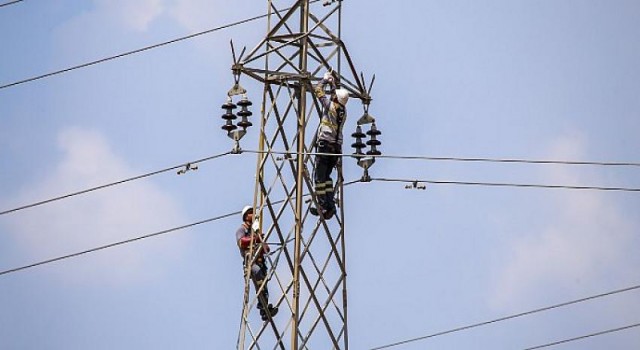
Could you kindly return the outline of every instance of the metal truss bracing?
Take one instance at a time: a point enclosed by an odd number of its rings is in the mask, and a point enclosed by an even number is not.
[[[370,98],[340,37],[340,26],[342,1],[326,1],[324,7],[317,1],[302,0],[294,1],[268,1],[269,14],[267,35],[254,49],[240,54],[232,67],[235,77],[247,76],[262,83],[264,87],[262,104],[254,203],[256,216],[265,241],[271,244],[271,252],[267,255],[268,277],[265,282],[256,285],[249,277],[249,262],[245,271],[245,296],[238,342],[238,349],[348,349],[347,312],[347,292],[345,248],[343,179],[340,162],[334,174],[338,213],[328,220],[310,214],[310,207],[317,207],[313,181],[314,158],[307,153],[314,151],[316,129],[320,120],[321,104],[313,93],[313,87],[327,70],[333,69],[339,75],[341,87],[348,89],[351,95],[350,110],[357,109],[357,99],[368,105]],[[269,302],[279,309],[279,313],[268,321],[262,321],[258,308],[258,294],[267,286],[269,291]],[[269,150],[287,150],[288,155],[271,154]],[[259,254],[252,249],[247,259],[254,260]]]

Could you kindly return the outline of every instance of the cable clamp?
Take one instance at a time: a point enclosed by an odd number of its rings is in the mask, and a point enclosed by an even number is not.
[[[197,170],[198,170],[198,166],[191,163],[186,163],[188,164],[185,164],[183,169],[179,170],[177,173],[177,175],[182,175],[188,172],[188,171]]]

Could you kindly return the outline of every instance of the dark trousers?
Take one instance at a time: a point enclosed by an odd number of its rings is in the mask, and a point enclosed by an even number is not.
[[[332,171],[338,162],[339,156],[323,155],[316,155],[315,162],[315,170],[314,177],[316,198],[320,207],[324,210],[335,209],[334,186],[331,176]],[[320,140],[317,145],[317,153],[325,153],[340,154],[340,145]]]

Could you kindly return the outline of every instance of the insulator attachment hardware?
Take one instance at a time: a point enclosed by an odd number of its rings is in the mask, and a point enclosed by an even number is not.
[[[247,118],[251,116],[252,112],[248,110],[248,107],[252,105],[252,102],[248,100],[247,96],[243,95],[241,100],[236,105],[240,106],[241,110],[237,112],[237,115],[241,117],[241,121],[237,123],[237,127],[242,127],[245,132],[247,128],[253,125]]]
[[[227,93],[227,98],[226,103],[221,106],[226,112],[221,116],[226,122],[221,128],[227,132],[227,136],[234,141],[234,146],[231,153],[238,154],[243,152],[238,141],[247,133],[247,129],[253,125],[247,118],[253,115],[249,108],[252,104],[247,97],[247,90],[240,85],[240,76],[244,69],[243,67],[242,58],[246,50],[245,46],[238,57],[236,55],[233,41],[230,42],[233,59],[232,71],[234,82],[233,86]],[[234,104],[232,99],[237,95],[241,95],[240,101]],[[235,115],[232,111],[240,106],[240,110]],[[235,124],[233,121],[240,117],[240,121]]]
[[[361,179],[362,182],[367,182],[371,181],[368,170],[375,162],[375,157],[371,157],[368,151],[366,155],[363,151],[369,142],[368,140],[366,144],[361,140],[366,137],[366,134],[362,132],[362,128],[361,125],[356,125],[356,130],[351,136],[355,138],[355,142],[351,145],[355,150],[351,157],[357,158],[357,165],[364,169],[364,173]]]
[[[383,133],[377,129],[375,122],[374,121],[371,125],[371,129],[365,133],[370,136],[370,140],[365,143],[370,146],[370,150],[368,152],[367,150],[367,155],[381,155],[381,152],[376,148],[381,145],[381,142],[376,138]]]
[[[227,101],[220,107],[226,112],[222,115],[222,119],[225,120],[225,124],[221,128],[227,132],[228,137],[234,140],[234,146],[231,152],[235,154],[241,153],[242,151],[238,141],[246,134],[247,128],[253,125],[248,119],[253,113],[248,108],[253,104],[244,93],[239,101],[238,100],[237,105],[232,102],[232,96],[228,96]],[[240,110],[235,115],[232,111],[240,106]],[[239,116],[242,119],[236,124],[233,123]],[[242,129],[238,129],[239,126]]]
[[[237,128],[237,126],[233,124],[233,120],[237,119],[237,116],[233,113],[233,109],[237,108],[237,106],[236,105],[232,103],[230,98],[228,98],[227,102],[223,104],[221,108],[226,111],[225,112],[221,117],[225,122],[225,123],[221,128],[229,133]]]
[[[355,152],[352,156],[356,158],[359,158],[365,155],[361,150],[366,147],[366,143],[362,142],[362,138],[366,137],[366,134],[363,133],[360,125],[357,125],[356,130],[351,136],[355,138],[355,142],[350,146],[354,148],[355,148]]]
[[[369,106],[371,101],[369,94],[375,77],[374,75],[368,90],[364,91],[367,98],[363,99],[363,104],[364,114],[357,122],[356,130],[351,136],[356,140],[351,146],[356,150],[351,156],[357,159],[357,164],[365,171],[360,181],[367,182],[371,181],[368,170],[376,162],[376,156],[382,155],[378,148],[382,143],[376,138],[383,133],[377,128],[374,117],[369,114]],[[365,134],[362,130],[362,125],[370,125],[370,129]],[[369,145],[369,150],[365,152],[363,150]],[[368,136],[370,140],[363,141]],[[364,76],[362,76],[362,81],[364,81]]]

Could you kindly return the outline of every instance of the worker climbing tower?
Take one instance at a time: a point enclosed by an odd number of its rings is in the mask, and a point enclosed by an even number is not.
[[[337,87],[347,89],[350,94],[343,152],[347,152],[349,146],[347,129],[356,127],[353,157],[365,173],[363,180],[368,180],[368,168],[374,163],[380,143],[374,118],[368,114],[373,78],[367,88],[362,74],[358,75],[345,45],[340,38],[342,6],[345,1],[268,0],[267,35],[251,50],[237,50],[232,46],[234,84],[223,107],[225,124],[221,127],[235,142],[234,153],[255,152],[257,159],[254,203],[257,228],[272,248],[267,256],[268,278],[255,286],[245,268],[245,294],[237,349],[348,349],[347,314],[347,287],[345,254],[344,201],[342,163],[338,163],[335,186],[338,210],[331,219],[310,215],[310,208],[317,208],[313,177],[316,132],[323,106],[313,93],[314,86],[328,70],[333,72]],[[246,91],[243,78],[255,80],[263,85],[260,113],[259,150],[242,151],[240,140],[257,120],[249,97],[258,94]],[[280,310],[277,315],[264,321],[256,309],[259,303],[254,289],[262,290],[268,284],[269,302]],[[248,260],[259,259],[259,249],[251,248]],[[370,129],[365,133],[361,130],[364,126]],[[360,114],[360,103],[365,115]]]

